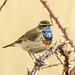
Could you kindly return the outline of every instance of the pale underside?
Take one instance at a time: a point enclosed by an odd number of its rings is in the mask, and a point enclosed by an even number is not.
[[[41,36],[42,35],[38,36],[38,39],[34,41],[27,40],[22,42],[20,45],[22,48],[28,52],[33,54],[42,52],[49,48],[49,45],[42,44],[41,37],[40,39]]]

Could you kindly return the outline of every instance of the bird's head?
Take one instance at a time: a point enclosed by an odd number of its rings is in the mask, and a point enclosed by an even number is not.
[[[51,25],[49,21],[45,20],[44,20],[40,22],[38,26],[41,31],[44,27],[50,27]]]

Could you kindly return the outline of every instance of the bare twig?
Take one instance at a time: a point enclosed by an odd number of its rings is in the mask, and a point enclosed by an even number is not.
[[[58,54],[56,52],[55,54],[57,58],[60,62],[63,66],[64,64],[63,63],[58,56]]]
[[[50,16],[50,20],[52,27],[53,25],[53,23],[51,15]]]
[[[8,1],[6,0],[5,0],[1,6],[0,7],[0,12],[6,3]]]
[[[58,48],[64,44],[61,42],[60,42],[58,43],[51,49],[48,49],[41,57],[40,56],[38,60],[42,61],[46,60],[44,59],[46,58],[51,54],[57,51]],[[41,65],[39,64],[40,65],[35,65],[33,69],[28,75],[33,75],[37,72],[36,71],[40,69]]]
[[[58,64],[48,65],[40,68],[43,69],[48,68],[56,66],[61,65],[61,63],[56,63]]]
[[[60,47],[59,48],[61,55],[63,55],[65,57],[64,64],[64,69],[62,75],[63,75],[64,72],[66,74],[64,75],[68,75],[69,65],[69,57],[65,54],[64,50]]]
[[[70,60],[70,62],[75,62],[75,58],[74,60]]]
[[[70,71],[69,75],[75,75],[75,65]]]
[[[55,63],[57,64],[49,65],[42,67],[40,68],[43,69],[48,68],[60,65],[63,65],[60,63]],[[69,62],[75,62],[75,58],[74,60],[69,60]]]
[[[71,40],[66,32],[66,31],[62,26],[57,17],[56,18],[52,11],[47,4],[48,3],[44,0],[40,0],[44,6],[48,11],[53,19],[54,19],[58,26],[61,30],[67,40],[69,40],[70,45],[74,48],[74,52],[75,50],[75,45],[74,45],[72,40]]]

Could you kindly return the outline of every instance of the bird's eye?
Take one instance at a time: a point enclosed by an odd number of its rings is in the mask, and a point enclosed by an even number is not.
[[[42,29],[48,25],[40,25],[39,28]]]
[[[41,26],[46,27],[48,25],[43,25]]]

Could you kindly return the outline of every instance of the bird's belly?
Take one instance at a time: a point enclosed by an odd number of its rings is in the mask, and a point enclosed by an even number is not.
[[[43,42],[39,41],[33,41],[35,42],[31,41],[26,41],[22,43],[21,46],[22,48],[28,52],[32,53],[33,54],[42,52],[49,48],[50,45],[45,45],[41,43]]]

